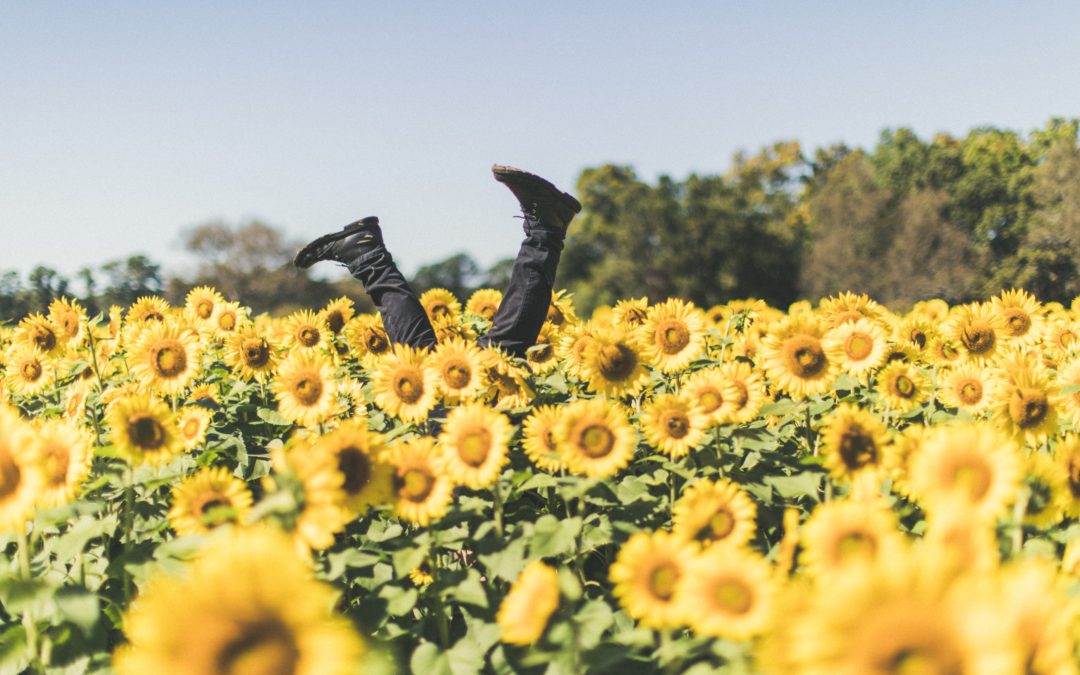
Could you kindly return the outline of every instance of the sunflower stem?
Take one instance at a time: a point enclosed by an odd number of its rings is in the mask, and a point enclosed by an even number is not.
[[[440,645],[445,651],[449,646],[449,627],[439,584],[442,568],[441,560],[439,554],[439,546],[437,529],[433,527],[430,530],[432,537],[431,568],[432,572],[435,608]]]
[[[123,506],[123,550],[125,561],[130,557],[132,546],[132,538],[134,526],[134,509],[135,505],[134,482],[134,470],[129,462],[126,467]],[[125,607],[129,605],[133,594],[133,581],[131,575],[126,569],[126,565],[121,565],[121,572]]]
[[[810,405],[808,400],[804,408],[805,412],[805,437],[809,453],[816,456],[817,452],[814,441],[811,420]]]
[[[30,665],[33,672],[40,673],[44,672],[40,659],[40,655],[38,651],[38,639],[36,623],[31,611],[28,609],[23,615],[22,620],[26,636],[27,647],[30,655]],[[20,578],[29,582],[32,578],[30,564],[30,547],[25,522],[17,531],[17,554]]]
[[[496,531],[501,540],[504,535],[504,530],[503,501],[501,487],[501,476],[497,476],[493,484],[494,519]]]
[[[1012,555],[1015,557],[1022,549],[1024,537],[1023,526],[1023,522],[1026,515],[1028,500],[1028,496],[1025,494],[1018,499],[1014,508],[1014,516],[1015,526],[1012,535]]]

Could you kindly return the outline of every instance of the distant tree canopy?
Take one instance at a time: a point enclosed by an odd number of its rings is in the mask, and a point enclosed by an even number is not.
[[[704,306],[755,296],[781,308],[798,299],[814,299],[847,290],[865,293],[898,309],[930,296],[958,303],[1012,287],[1027,289],[1045,301],[1069,302],[1080,293],[1080,141],[1077,120],[1055,119],[1028,135],[995,128],[975,128],[962,139],[941,134],[924,140],[907,128],[885,130],[873,150],[836,145],[806,154],[796,141],[777,143],[752,155],[738,154],[726,175],[691,175],[681,181],[662,174],[653,183],[640,178],[629,165],[604,165],[583,170],[576,188],[584,209],[571,227],[556,284],[573,292],[577,306],[584,312],[624,297],[646,297],[653,302],[676,295]],[[0,320],[11,320],[46,308],[55,297],[77,297],[94,313],[158,293],[178,305],[193,286],[210,285],[259,312],[286,313],[346,294],[364,311],[372,306],[356,281],[319,281],[289,264],[300,242],[289,242],[280,230],[255,220],[234,226],[214,221],[186,231],[182,243],[198,262],[194,277],[164,276],[159,265],[141,254],[80,270],[72,280],[43,265],[24,278],[14,272],[0,273]],[[513,259],[504,259],[485,271],[466,253],[420,267],[412,281],[417,291],[445,287],[464,299],[478,287],[505,288]]]

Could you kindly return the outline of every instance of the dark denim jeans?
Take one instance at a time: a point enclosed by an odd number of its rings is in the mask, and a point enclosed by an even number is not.
[[[491,329],[479,342],[483,346],[495,346],[515,356],[524,357],[526,350],[534,344],[549,309],[556,271],[563,247],[564,232],[560,229],[545,226],[535,221],[525,220],[525,237],[513,266],[509,286],[493,319]],[[438,340],[417,295],[397,268],[390,253],[380,242],[347,266],[351,274],[362,283],[380,313],[390,342],[417,347],[433,347]]]

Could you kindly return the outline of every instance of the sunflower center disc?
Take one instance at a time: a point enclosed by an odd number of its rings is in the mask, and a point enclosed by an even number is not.
[[[612,381],[621,381],[627,378],[633,373],[637,363],[636,353],[629,346],[622,344],[609,344],[600,348],[599,353],[598,365],[601,375],[606,379]]]
[[[21,472],[18,466],[8,458],[6,457],[0,459],[0,499],[6,498],[17,490],[21,481]]]
[[[460,361],[456,361],[446,365],[443,370],[444,381],[452,388],[457,389],[461,389],[467,386],[471,380],[471,370],[466,363]]]
[[[663,420],[663,424],[666,434],[671,438],[680,439],[686,436],[690,429],[689,419],[682,413],[673,411],[666,413]]]
[[[195,309],[196,313],[200,318],[205,320],[210,318],[212,316],[214,308],[214,303],[209,300],[202,300],[197,303]]]
[[[991,480],[991,476],[987,467],[981,464],[963,464],[956,467],[954,471],[953,481],[957,489],[965,493],[973,501],[977,501],[983,498],[989,490]]]
[[[736,520],[730,511],[724,509],[715,513],[710,519],[706,529],[707,539],[713,541],[720,541],[726,539],[732,532],[735,528]]]
[[[710,387],[699,391],[698,398],[698,402],[699,406],[705,414],[711,413],[720,407],[723,403],[723,395],[719,390]]]
[[[549,308],[546,319],[556,326],[561,326],[565,319],[563,312],[553,303]]]
[[[1009,328],[1009,332],[1012,337],[1019,337],[1025,335],[1029,330],[1031,326],[1031,321],[1028,315],[1020,309],[1011,309],[1006,314],[1006,321]]]
[[[176,377],[184,372],[187,366],[187,357],[182,347],[178,344],[170,342],[170,343],[160,346],[153,355],[155,369],[160,376],[168,378]]]
[[[583,453],[591,458],[600,458],[608,455],[613,449],[615,442],[615,438],[613,432],[604,425],[596,424],[587,427],[580,434],[580,448]]]
[[[877,543],[874,537],[863,532],[853,531],[844,534],[837,542],[836,547],[837,557],[841,560],[848,560],[854,557],[871,557],[876,553],[877,547]]]
[[[538,363],[543,363],[549,360],[553,356],[553,351],[549,343],[540,343],[528,352],[528,359],[533,362]]]
[[[250,367],[258,368],[267,365],[270,355],[269,347],[264,339],[253,338],[244,341],[242,348],[246,364]]]
[[[418,401],[421,397],[423,393],[423,384],[419,377],[414,373],[407,373],[399,376],[394,383],[394,389],[396,394],[400,400],[407,404],[412,404]]]
[[[344,316],[338,311],[334,311],[329,313],[326,317],[327,325],[334,334],[340,333],[345,324]]]
[[[224,646],[217,659],[217,672],[229,675],[294,675],[299,658],[299,652],[287,628],[274,618],[243,627],[239,636]]]
[[[796,335],[789,339],[784,349],[786,364],[790,372],[800,379],[812,379],[822,374],[826,369],[827,361],[818,339],[808,335]]]
[[[669,600],[674,594],[680,576],[679,571],[673,564],[666,563],[660,565],[655,568],[649,578],[650,588],[654,596],[662,600]]]
[[[902,398],[910,398],[915,394],[916,388],[914,383],[910,378],[902,374],[897,376],[894,385],[894,393]]]
[[[369,482],[371,474],[371,463],[369,457],[356,447],[347,447],[338,452],[338,469],[344,475],[343,490],[350,495],[356,494]]]
[[[236,316],[230,312],[226,312],[221,315],[218,320],[218,327],[225,331],[231,331],[235,328],[236,322]]]
[[[389,344],[385,335],[380,332],[372,330],[374,331],[369,332],[365,341],[368,350],[372,353],[379,354],[386,350]]]
[[[876,463],[878,456],[878,450],[873,436],[865,432],[861,428],[853,427],[848,433],[844,434],[840,440],[838,452],[843,462],[848,469],[854,471],[870,464]]]
[[[657,342],[664,353],[670,355],[677,354],[687,347],[690,341],[690,333],[686,326],[681,322],[673,320],[669,320],[660,324],[657,329],[656,334]]]
[[[50,484],[55,485],[61,485],[65,482],[70,462],[70,455],[66,447],[56,442],[50,442],[41,444],[40,450],[44,460],[43,464]]]
[[[319,343],[321,336],[319,332],[316,328],[309,326],[305,326],[299,331],[297,336],[300,343],[306,347],[314,347]]]
[[[44,327],[37,327],[32,337],[34,344],[43,351],[48,352],[55,348],[57,341],[56,335],[51,331]]]
[[[29,382],[35,382],[43,375],[43,369],[40,363],[36,359],[23,364],[20,372],[23,379]]]
[[[400,485],[399,489],[401,496],[407,500],[418,503],[423,502],[432,491],[435,483],[435,477],[429,473],[419,469],[413,468],[407,470],[400,479]]]
[[[480,429],[465,436],[461,439],[458,450],[458,455],[464,463],[475,468],[481,466],[486,460],[490,451],[491,445],[490,433],[485,429]]]
[[[884,671],[898,675],[934,675],[959,671],[958,664],[945,663],[935,655],[925,653],[922,648],[912,647],[904,647],[884,664]]]
[[[318,378],[310,376],[304,376],[299,379],[295,385],[294,390],[296,397],[301,403],[307,406],[313,405],[320,399],[323,389],[322,383]]]
[[[992,350],[995,344],[995,337],[993,329],[980,322],[968,326],[961,332],[961,341],[966,349],[971,353],[977,355],[982,355]]]
[[[733,402],[735,411],[743,410],[749,400],[749,390],[744,382],[737,380],[733,382],[733,384],[736,391],[736,396]]]
[[[845,352],[848,358],[853,361],[860,361],[866,358],[871,354],[874,343],[872,337],[864,333],[851,333],[845,342]]]
[[[1070,490],[1074,498],[1080,499],[1080,457],[1075,456],[1069,461],[1068,472],[1068,481]]]
[[[927,343],[927,336],[925,332],[919,331],[914,331],[910,336],[910,340],[921,350],[925,348]]]
[[[983,393],[982,385],[978,381],[972,380],[966,380],[957,387],[958,398],[966,405],[972,405],[976,404],[982,399]]]
[[[129,437],[132,443],[141,449],[154,450],[162,446],[165,441],[165,429],[152,415],[140,415],[129,421]]]
[[[185,421],[185,422],[181,430],[184,436],[189,439],[194,439],[198,434],[201,425],[199,420],[193,417]]]
[[[733,579],[727,579],[717,583],[714,589],[714,598],[717,606],[730,613],[737,614],[744,614],[750,610],[753,604],[753,595],[750,589],[741,581]]]
[[[203,496],[202,500],[193,505],[192,511],[197,516],[202,524],[211,528],[227,523],[234,522],[236,515],[228,498],[216,492],[211,492]]]
[[[1043,422],[1049,411],[1049,405],[1045,393],[1038,389],[1030,388],[1017,388],[1010,397],[1009,406],[1009,413],[1011,418],[1020,428],[1025,429],[1037,426]]]

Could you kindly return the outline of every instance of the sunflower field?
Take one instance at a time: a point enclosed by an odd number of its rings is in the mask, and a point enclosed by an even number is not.
[[[500,300],[498,291],[478,290],[463,307],[448,291],[428,291],[421,298],[440,339],[426,352],[391,343],[376,315],[357,315],[347,299],[285,317],[256,316],[209,288],[196,288],[179,308],[153,296],[95,318],[67,299],[0,332],[0,669],[4,673],[235,674],[688,672],[777,673],[1077,673],[1080,541],[1080,305],[1044,304],[1020,289],[959,307],[927,300],[898,315],[864,296],[847,293],[779,310],[753,300],[702,309],[683,301],[625,300],[582,318],[564,293],[556,293],[537,343],[522,360],[476,346]]]

